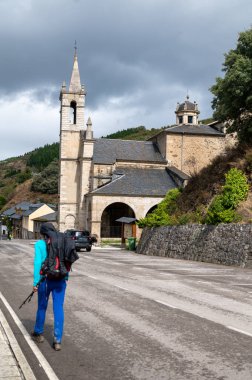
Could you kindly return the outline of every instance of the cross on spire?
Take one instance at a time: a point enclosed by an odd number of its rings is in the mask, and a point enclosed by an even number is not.
[[[74,51],[75,49],[75,54],[73,55],[77,56],[77,42],[75,39]]]

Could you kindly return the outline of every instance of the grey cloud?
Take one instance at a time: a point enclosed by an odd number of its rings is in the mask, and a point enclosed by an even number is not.
[[[211,96],[209,89],[221,71],[224,54],[236,45],[238,33],[250,27],[251,23],[252,4],[250,0],[176,0],[108,0],[104,1],[96,0],[14,0],[0,0],[1,21],[0,26],[0,49],[1,53],[0,68],[1,75],[0,88],[0,98],[17,96],[24,91],[33,91],[33,99],[58,105],[58,96],[63,79],[69,83],[73,63],[74,41],[77,40],[79,66],[82,80],[87,90],[87,106],[93,111],[98,109],[112,97],[125,98],[133,105],[140,108],[142,113],[156,115],[167,107],[167,114],[172,111],[169,121],[173,119],[176,102],[184,100],[188,89],[193,100],[198,101],[203,117],[211,116]]]

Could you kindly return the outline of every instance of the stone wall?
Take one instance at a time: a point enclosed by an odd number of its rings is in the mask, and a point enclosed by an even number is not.
[[[233,265],[250,267],[252,260],[252,224],[221,224],[217,226],[199,225],[194,225],[172,226],[167,226],[152,228],[145,228],[142,233],[137,249],[137,253],[149,255],[164,256],[172,258],[190,260],[201,261],[226,265]]]

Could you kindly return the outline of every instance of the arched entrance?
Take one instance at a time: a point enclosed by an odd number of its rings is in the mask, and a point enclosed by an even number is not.
[[[119,202],[115,202],[105,208],[102,214],[101,223],[101,238],[108,237],[118,238],[121,237],[121,233],[122,223],[118,222],[116,222],[116,219],[118,219],[122,217],[131,217],[135,218],[135,214],[131,207],[130,207],[126,204]]]
[[[154,206],[150,208],[146,214],[146,216],[154,211],[157,207],[157,205],[154,205]]]

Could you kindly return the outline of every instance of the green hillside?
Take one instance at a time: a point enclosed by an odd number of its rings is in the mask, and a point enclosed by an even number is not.
[[[58,201],[58,173],[59,143],[52,143],[38,148],[21,156],[9,158],[0,162],[0,211],[10,206],[23,200],[34,202],[40,201],[54,203]],[[114,139],[137,140],[146,140],[164,128],[147,130],[144,126],[134,128],[131,128],[106,136],[106,138]]]
[[[158,129],[153,128],[151,129],[147,129],[143,126],[138,126],[140,127],[125,129],[127,130],[122,130],[115,133],[110,134],[104,137],[105,138],[112,139],[133,140],[147,140],[151,137],[162,131],[162,130],[166,128],[167,127],[163,127]]]

